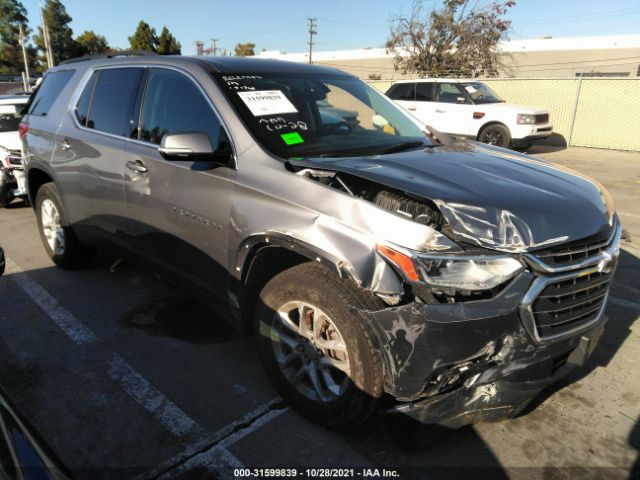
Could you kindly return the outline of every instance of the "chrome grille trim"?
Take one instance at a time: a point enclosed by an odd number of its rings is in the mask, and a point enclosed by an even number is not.
[[[616,218],[614,230],[612,234],[608,240],[595,245],[604,244],[605,248],[599,253],[589,258],[565,265],[559,266],[550,265],[541,259],[556,255],[552,253],[541,255],[536,255],[535,252],[525,254],[525,258],[530,265],[536,270],[546,273],[558,273],[581,269],[592,266],[604,261],[606,262],[617,256],[619,250],[619,246],[621,234],[621,225]],[[586,249],[580,248],[576,249],[574,253],[582,253],[585,251],[596,250],[596,247],[587,247]]]
[[[545,288],[552,284],[574,279],[597,273],[602,273],[602,267],[598,265],[591,268],[575,272],[559,275],[537,277],[525,295],[520,306],[520,314],[523,325],[535,343],[542,343],[560,340],[583,332],[598,324],[603,318],[603,314],[606,307],[610,285],[606,285],[606,293],[599,295],[586,297],[585,301],[571,307],[563,308],[567,310],[597,300],[598,304],[593,308],[581,312],[573,318],[567,319],[557,324],[568,323],[582,316],[586,316],[596,312],[595,316],[585,323],[581,323],[575,327],[557,334],[540,336],[533,308],[534,303],[538,299]],[[612,270],[609,278],[605,281],[610,284],[613,274]],[[604,282],[600,282],[594,286],[601,286]]]

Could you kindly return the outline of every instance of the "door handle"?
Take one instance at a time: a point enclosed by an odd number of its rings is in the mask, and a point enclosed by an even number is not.
[[[407,107],[407,110],[414,111],[416,110],[416,107]]]
[[[60,142],[60,148],[65,151],[71,149],[71,146],[66,139],[62,139]]]
[[[130,160],[126,162],[127,169],[128,168],[133,171],[139,173],[144,173],[148,172],[148,168],[145,166],[141,160],[136,160],[134,161]]]
[[[434,110],[438,113],[446,113],[446,110],[438,109]]]

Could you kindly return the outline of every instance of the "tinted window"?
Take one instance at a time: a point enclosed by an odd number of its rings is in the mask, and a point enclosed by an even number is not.
[[[182,74],[168,69],[152,69],[149,78],[144,98],[140,134],[140,139],[155,144],[160,144],[163,136],[169,133],[200,132],[205,132],[209,135],[213,147],[217,149],[221,123],[203,95],[193,81]]]
[[[90,103],[93,93],[94,89],[99,73],[95,72],[91,77],[87,84],[79,101],[76,107],[76,115],[79,121],[82,125],[86,125],[87,118],[88,116]]]
[[[436,89],[438,92],[438,102],[451,103],[458,103],[456,99],[461,98],[465,100],[465,101],[459,103],[466,103],[466,98],[465,97],[456,84],[444,83],[438,83]]]
[[[388,95],[391,99],[396,100],[414,100],[414,88],[415,84],[411,83],[400,83],[402,84],[397,84],[389,91]]]
[[[28,113],[32,115],[46,115],[64,87],[65,87],[74,74],[74,70],[66,70],[47,73],[29,105]]]
[[[416,83],[416,91],[415,95],[416,97],[416,101],[434,101],[433,95],[434,83]]]
[[[140,68],[116,68],[101,70],[94,91],[86,127],[118,135],[124,135],[128,130],[132,119],[133,101],[136,94],[140,79],[144,70]]]

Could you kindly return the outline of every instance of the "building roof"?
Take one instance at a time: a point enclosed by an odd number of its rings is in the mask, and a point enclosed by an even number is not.
[[[499,49],[506,53],[541,51],[589,50],[604,49],[640,48],[640,34],[630,34],[628,35],[594,36],[586,37],[571,37],[511,40],[500,42]],[[394,57],[384,48],[363,48],[359,49],[313,52],[313,60],[318,62],[327,61],[375,59]],[[283,60],[298,62],[308,62],[308,53],[287,53],[274,50],[260,52],[256,57],[261,58],[275,58]]]

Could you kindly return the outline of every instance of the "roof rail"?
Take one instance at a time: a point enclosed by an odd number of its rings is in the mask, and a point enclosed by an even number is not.
[[[121,51],[116,51],[104,54],[91,55],[74,58],[70,59],[60,62],[60,65],[74,63],[91,60],[103,58],[128,57],[129,56],[155,56],[159,55],[155,52],[142,50],[123,50]]]

